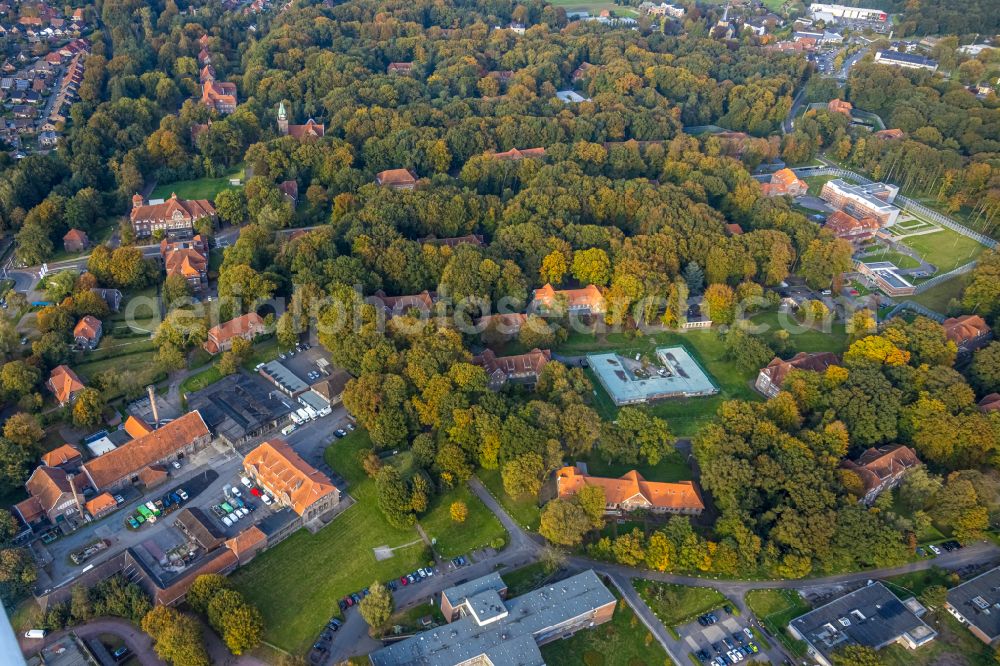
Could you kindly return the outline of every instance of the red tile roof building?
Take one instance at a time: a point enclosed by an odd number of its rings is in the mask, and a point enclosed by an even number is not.
[[[179,418],[142,437],[133,440],[113,450],[83,464],[83,470],[93,486],[99,490],[113,490],[139,481],[139,473],[148,466],[162,464],[190,454],[208,444],[211,439],[211,433],[198,411],[185,413]]]
[[[780,391],[786,376],[793,368],[817,372],[823,372],[830,366],[839,363],[837,355],[830,352],[819,352],[815,353],[799,352],[791,359],[786,361],[776,356],[765,368],[760,370],[758,377],[755,383],[755,388],[769,398],[776,396]]]
[[[124,429],[133,439],[137,439],[151,433],[154,429],[141,420],[135,417],[130,415],[124,423]]]
[[[248,453],[243,462],[243,466],[248,476],[272,495],[279,505],[291,508],[306,522],[325,514],[340,502],[340,492],[325,475],[308,464],[283,439],[273,439],[263,443]]]
[[[31,525],[45,519],[54,524],[66,518],[79,514],[80,508],[78,501],[82,501],[82,491],[89,485],[81,478],[75,479],[63,470],[42,465],[36,468],[24,485],[30,497],[14,506],[26,524]]]
[[[103,328],[102,322],[98,319],[90,315],[86,315],[79,320],[74,328],[73,335],[74,341],[77,347],[81,349],[93,349],[97,347],[102,336]]]
[[[856,218],[842,210],[836,210],[827,217],[825,228],[838,237],[854,242],[873,237],[880,228],[880,224],[878,220],[872,217]]]
[[[864,489],[863,502],[870,505],[879,494],[898,485],[906,473],[921,464],[914,450],[909,447],[898,445],[870,448],[855,461],[847,460],[842,463],[842,467],[856,473],[861,479]]]
[[[698,515],[704,510],[704,505],[697,488],[691,481],[673,483],[653,482],[647,481],[634,469],[618,479],[589,476],[575,467],[565,467],[557,471],[557,489],[560,498],[572,497],[584,486],[598,486],[605,490],[606,511],[611,512],[631,511],[637,509],[645,509],[653,512]]]
[[[200,235],[196,235],[192,240],[170,242],[165,239],[161,241],[160,250],[164,265],[166,276],[179,275],[196,291],[202,290],[207,284],[208,264],[207,249]]]
[[[1000,393],[992,393],[985,396],[979,401],[978,406],[979,410],[984,413],[989,413],[997,411],[1000,411]]]
[[[488,384],[491,389],[497,390],[508,382],[512,382],[531,385],[535,384],[543,368],[551,359],[551,350],[541,350],[536,348],[525,354],[497,357],[493,351],[488,349],[474,359],[474,363],[483,367],[486,371],[488,378]]]
[[[81,252],[89,247],[90,243],[87,234],[81,230],[77,229],[71,229],[64,235],[63,242],[65,251],[74,253]]]
[[[430,312],[434,304],[434,296],[426,290],[418,294],[398,296],[388,296],[380,289],[372,295],[371,300],[377,306],[381,307],[387,319],[396,316],[403,315],[414,309],[423,312]]]
[[[545,156],[546,152],[544,147],[528,148],[521,150],[514,148],[504,152],[492,153],[488,153],[488,156],[497,161],[518,161],[523,159],[540,158]]]
[[[85,386],[73,370],[65,365],[60,365],[52,370],[47,386],[54,395],[61,406],[64,406],[72,402],[78,392],[82,390]]]
[[[64,444],[42,455],[42,463],[47,467],[76,468],[82,461],[82,455],[76,448],[68,444]]]
[[[110,493],[103,492],[92,499],[86,502],[84,506],[88,514],[95,520],[111,513],[118,508],[118,504]]]
[[[963,315],[956,318],[948,318],[942,324],[948,339],[954,342],[962,354],[968,354],[985,345],[992,337],[992,330],[979,315]]]
[[[266,325],[263,319],[256,312],[251,312],[211,328],[208,332],[208,338],[202,347],[212,355],[231,349],[233,340],[238,337],[251,341],[257,336],[265,332]]]
[[[892,129],[887,129],[875,132],[874,137],[885,140],[894,140],[904,138],[905,134],[901,129],[896,128]]]
[[[411,73],[413,66],[413,62],[393,62],[388,65],[387,70],[387,74],[407,74]]]
[[[148,237],[154,232],[162,230],[170,236],[180,232],[191,232],[196,222],[202,219],[216,220],[216,210],[209,200],[193,200],[179,199],[175,193],[163,203],[149,205],[141,195],[137,194],[133,198],[133,206],[130,212],[131,223],[137,237],[143,238]]]
[[[482,332],[491,327],[495,327],[498,332],[505,335],[517,335],[527,320],[527,315],[522,313],[508,313],[506,314],[494,314],[481,317],[475,321],[475,325],[478,331]]]
[[[605,300],[600,290],[592,284],[580,289],[556,290],[549,283],[540,288],[535,290],[529,309],[534,310],[551,310],[564,303],[569,312],[584,314],[599,314],[605,312]]]
[[[761,185],[762,192],[764,196],[784,196],[786,195],[795,197],[805,195],[808,191],[808,184],[804,181],[798,178],[794,172],[788,168],[784,168],[772,174],[770,182]]]
[[[741,226],[735,223],[729,223],[725,225],[728,232],[732,235],[741,235],[744,233]]]
[[[380,172],[376,176],[376,184],[394,189],[399,189],[412,190],[416,185],[417,179],[413,173],[407,169],[391,169]]]
[[[282,194],[294,207],[297,206],[299,196],[298,193],[298,184],[296,180],[286,180],[278,185],[278,189]]]
[[[215,110],[222,115],[230,114],[235,111],[238,103],[236,84],[229,82],[222,82],[214,80],[205,81],[202,85],[202,90],[201,103]]]
[[[253,525],[238,534],[237,536],[227,540],[225,543],[228,549],[232,551],[238,559],[241,566],[249,562],[253,557],[267,546],[268,540],[266,535],[257,525]]]
[[[316,122],[311,117],[303,124],[289,124],[286,110],[283,103],[280,103],[277,118],[277,125],[279,133],[283,136],[288,135],[300,140],[307,139],[317,139],[325,135],[325,125]]]
[[[851,117],[851,113],[853,109],[853,105],[849,102],[837,99],[832,99],[827,106],[828,110],[832,113],[840,113],[845,115],[849,118]]]

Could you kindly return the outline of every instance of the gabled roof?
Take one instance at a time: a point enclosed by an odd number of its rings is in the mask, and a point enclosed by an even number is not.
[[[590,284],[581,289],[555,290],[550,283],[534,291],[534,302],[548,307],[554,304],[557,296],[565,296],[568,307],[582,306],[593,307],[602,307],[604,303],[604,298],[600,290],[595,285]]]
[[[325,136],[325,124],[316,123],[311,117],[303,124],[297,125],[289,124],[287,128],[288,130],[288,135],[292,136],[298,139],[309,138],[317,138]]]
[[[87,234],[81,230],[73,228],[69,230],[63,237],[63,242],[74,241],[81,243],[85,243],[89,242]]]
[[[300,515],[304,514],[311,505],[330,494],[339,492],[327,477],[304,461],[292,448],[288,443],[281,439],[273,439],[263,443],[251,451],[244,459],[244,469],[254,470],[255,475],[265,488]]]
[[[192,411],[148,434],[131,441],[97,458],[84,463],[83,468],[98,489],[102,488],[123,478],[137,473],[145,467],[166,458],[200,438],[210,434],[207,426],[198,411]]]
[[[74,447],[69,444],[62,444],[62,445],[44,454],[41,459],[44,465],[51,467],[58,467],[74,461],[82,459],[81,453]]]
[[[869,217],[859,219],[841,210],[836,210],[827,217],[825,227],[839,237],[846,237],[855,236],[861,234],[869,234],[874,233],[879,230],[880,225],[877,219]]]
[[[743,233],[742,227],[736,223],[727,223],[725,226],[728,232],[732,235],[742,235]]]
[[[222,343],[236,337],[245,335],[264,327],[266,322],[255,312],[251,312],[213,327],[208,332],[209,342],[217,341]]]
[[[574,495],[584,486],[598,486],[604,489],[607,504],[618,504],[638,498],[653,507],[680,510],[704,510],[704,505],[699,493],[692,481],[686,481],[674,483],[652,482],[646,480],[634,469],[618,479],[591,476],[584,474],[575,467],[564,467],[557,472],[557,484],[559,496],[564,497]]]
[[[159,204],[134,206],[130,213],[130,217],[133,222],[140,220],[170,220],[176,215],[180,215],[182,219],[193,221],[204,218],[214,217],[217,211],[209,200],[190,200],[180,199],[173,193],[171,198]]]
[[[343,392],[346,385],[352,378],[350,374],[343,370],[339,370],[328,376],[323,378],[312,385],[311,389],[329,401],[332,401],[340,396]]]
[[[93,518],[101,513],[110,509],[117,507],[117,503],[111,494],[104,492],[85,503],[85,509]]]
[[[903,138],[905,136],[903,130],[896,128],[891,129],[887,129],[875,132],[874,137],[882,139],[891,140]]]
[[[73,338],[85,338],[91,341],[96,340],[102,327],[100,320],[90,315],[85,315],[76,325],[73,332]]]
[[[530,158],[539,158],[544,156],[546,152],[545,147],[539,147],[535,148],[528,148],[520,150],[515,147],[507,151],[489,154],[492,159],[502,161],[513,161]]]
[[[139,472],[139,479],[148,489],[166,480],[168,473],[167,468],[161,464],[154,464],[143,467]]]
[[[49,385],[57,399],[61,403],[65,403],[69,401],[73,394],[85,388],[85,386],[73,370],[65,365],[60,365],[52,370],[49,381]]]
[[[1000,393],[993,393],[985,396],[979,401],[978,406],[980,410],[985,413],[1000,411]]]
[[[853,470],[862,479],[866,493],[878,487],[884,479],[888,478],[904,470],[920,465],[921,463],[914,449],[900,445],[894,445],[877,448],[869,448],[855,461],[844,461],[843,467]]]
[[[959,345],[989,333],[991,329],[986,323],[980,315],[963,315],[959,317],[946,319],[943,324],[947,338]]]
[[[124,429],[134,440],[153,432],[153,428],[141,420],[134,416],[130,415],[124,423]]]
[[[386,186],[398,186],[411,185],[415,184],[417,180],[414,174],[409,169],[391,169],[380,172],[376,175],[376,180],[379,185]]]
[[[772,384],[781,386],[789,371],[794,368],[818,372],[824,372],[829,366],[839,364],[839,359],[837,355],[831,352],[819,352],[815,353],[799,352],[791,359],[787,361],[783,360],[779,357],[775,357],[761,372],[768,376]]]
[[[25,488],[31,496],[37,499],[43,511],[47,512],[52,510],[60,500],[63,494],[71,493],[72,489],[66,472],[59,468],[42,465],[36,468],[25,484]],[[77,491],[81,493],[82,487],[77,485]]]
[[[263,546],[267,544],[267,536],[257,525],[253,525],[238,534],[237,536],[229,539],[225,542],[227,547],[242,561],[245,555],[251,554]]]
[[[488,349],[474,359],[475,364],[482,365],[489,375],[500,372],[508,376],[512,375],[529,374],[538,375],[551,358],[551,351],[536,348],[524,354],[497,357],[492,350]]]
[[[381,289],[373,294],[372,298],[380,301],[385,309],[389,310],[393,314],[402,314],[410,309],[429,310],[433,307],[434,299],[432,295],[426,290],[418,294],[397,296],[387,296]]]

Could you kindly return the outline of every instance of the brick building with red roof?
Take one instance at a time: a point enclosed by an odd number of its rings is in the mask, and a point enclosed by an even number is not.
[[[605,493],[606,511],[616,513],[642,509],[658,513],[669,513],[689,515],[699,515],[705,507],[697,487],[690,481],[671,483],[646,481],[635,469],[616,479],[591,476],[574,467],[565,467],[557,471],[557,480],[558,497],[563,498],[574,496],[582,487],[595,486],[603,488]]]

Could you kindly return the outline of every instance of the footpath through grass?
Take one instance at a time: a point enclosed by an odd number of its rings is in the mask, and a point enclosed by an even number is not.
[[[610,588],[619,600],[614,613],[612,621],[596,627],[582,630],[570,638],[553,642],[541,647],[543,661],[550,666],[652,666],[660,666],[671,663],[665,651],[614,588]]]
[[[514,499],[509,497],[504,490],[502,479],[499,470],[479,469],[476,473],[478,477],[490,492],[518,524],[528,530],[537,531],[540,524],[540,509],[537,499],[533,497]]]
[[[265,640],[291,652],[302,654],[330,617],[340,615],[337,601],[347,594],[368,586],[375,580],[388,580],[422,565],[425,549],[414,529],[397,529],[387,524],[377,507],[374,482],[366,476],[357,458],[357,452],[372,447],[367,433],[359,429],[326,449],[326,462],[349,482],[348,492],[357,502],[315,535],[302,529],[277,546],[263,553],[231,576],[236,588],[261,609],[265,620]],[[373,549],[378,546],[400,547],[389,560],[375,561]]]
[[[746,595],[745,600],[750,609],[765,628],[793,655],[800,656],[805,655],[805,647],[803,642],[795,640],[787,633],[786,628],[791,620],[810,610],[810,606],[801,597],[798,593],[792,590],[774,589],[750,590]]]

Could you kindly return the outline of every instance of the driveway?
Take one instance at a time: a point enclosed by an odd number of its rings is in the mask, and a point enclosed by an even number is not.
[[[121,638],[143,666],[167,666],[165,662],[156,655],[152,647],[152,639],[133,624],[121,618],[107,617],[94,619],[87,623],[62,631],[52,633],[40,640],[25,639],[22,634],[18,638],[24,657],[29,657],[44,648],[56,642],[70,632],[85,640],[96,639],[102,634],[112,634]]]

